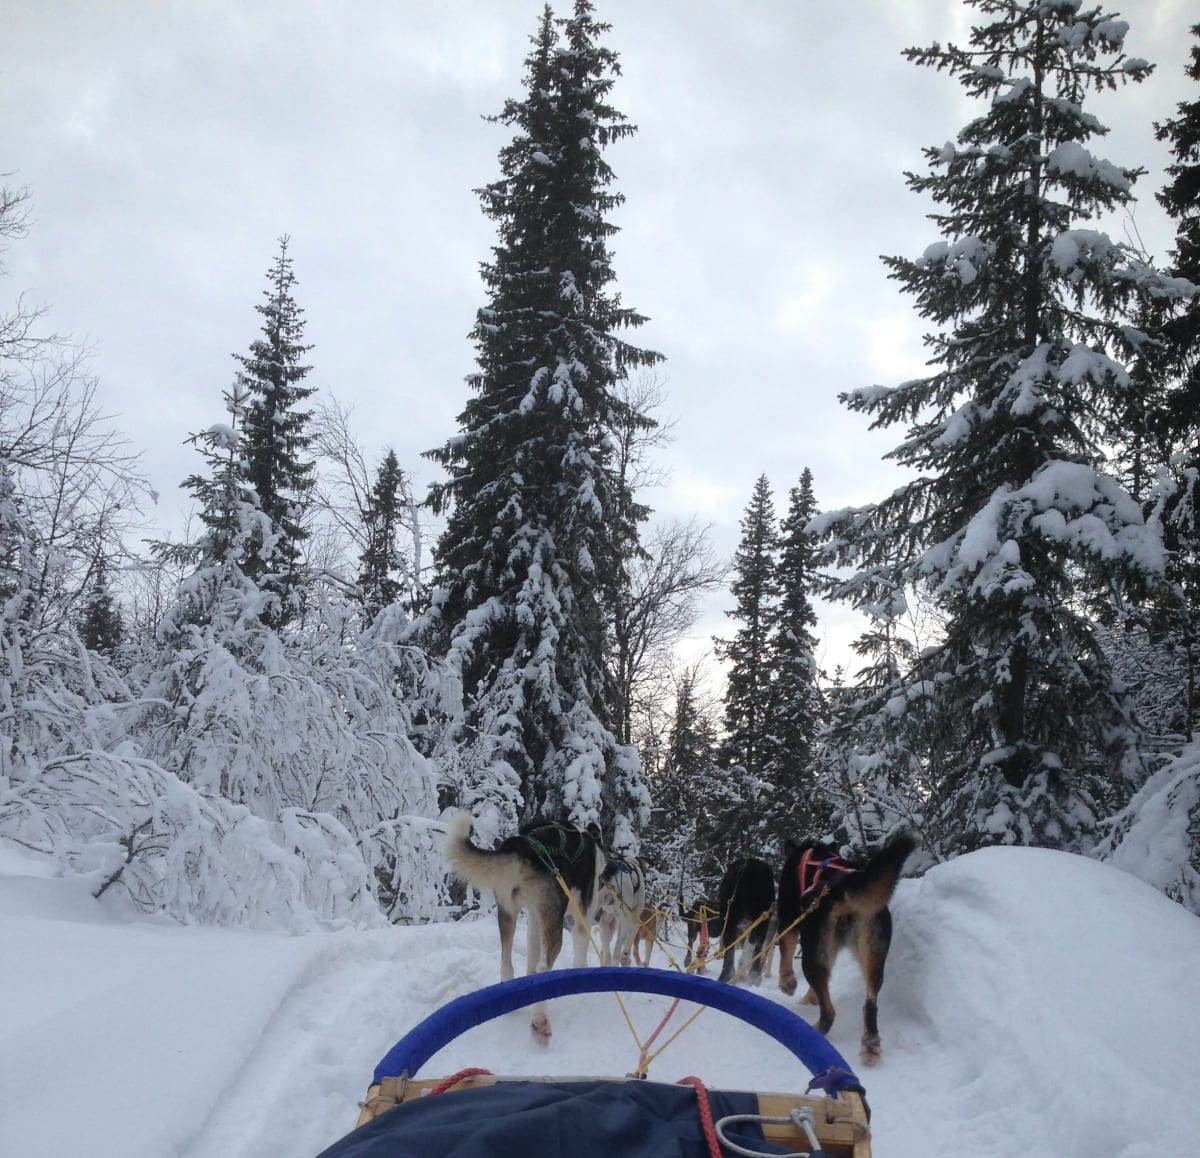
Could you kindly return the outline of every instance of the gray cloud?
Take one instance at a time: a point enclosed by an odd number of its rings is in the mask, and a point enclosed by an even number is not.
[[[493,239],[471,190],[492,179],[507,130],[483,120],[520,92],[521,68],[542,0],[459,0],[438,4],[282,0],[248,3],[18,1],[8,6],[0,65],[0,168],[34,193],[35,229],[7,253],[10,296],[23,288],[50,306],[53,326],[92,342],[105,402],[138,447],[163,497],[160,522],[179,517],[179,481],[197,465],[184,437],[221,417],[220,396],[258,325],[256,305],[278,235],[290,234],[318,385],[355,404],[362,438],[374,450],[388,442],[423,482],[433,474],[419,454],[453,434],[474,352],[466,338],[483,295],[476,270]],[[712,518],[719,548],[732,552],[755,477],[768,474],[782,515],[788,489],[809,465],[823,506],[844,506],[884,494],[895,480],[878,458],[899,436],[874,434],[836,403],[838,391],[908,377],[922,367],[921,324],[885,276],[879,254],[918,252],[934,235],[923,205],[904,188],[902,170],[921,167],[920,147],[952,138],[969,114],[954,82],[901,60],[902,47],[963,36],[966,10],[952,1],[830,0],[718,3],[714,0],[599,0],[623,69],[613,100],[641,130],[609,153],[627,203],[619,212],[614,262],[623,299],[652,318],[636,339],[669,356],[662,372],[677,438],[664,456],[675,482],[650,500],[662,513]],[[1114,128],[1102,151],[1117,163],[1147,166],[1136,220],[1146,243],[1161,257],[1171,237],[1152,199],[1166,159],[1150,127],[1194,95],[1182,73],[1195,15],[1182,0],[1135,0],[1121,9],[1131,24],[1128,51],[1159,63],[1151,80],[1092,106]],[[704,637],[727,624],[716,599],[700,631]],[[851,629],[839,615],[835,648]]]

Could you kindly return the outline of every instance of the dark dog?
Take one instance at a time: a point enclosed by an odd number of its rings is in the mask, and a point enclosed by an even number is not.
[[[730,864],[720,884],[719,899],[722,965],[720,981],[730,982],[735,974],[735,958],[734,943],[743,932],[753,926],[746,939],[743,954],[748,950],[753,954],[746,980],[753,985],[760,984],[763,967],[763,953],[767,935],[770,910],[775,900],[775,884],[773,870],[764,860],[742,855]]]
[[[680,902],[679,911],[687,934],[687,949],[685,955],[685,969],[691,970],[695,962],[695,972],[703,975],[711,941],[719,938],[721,926],[720,912],[716,905],[702,900],[698,900],[688,904]]]
[[[828,988],[835,957],[843,946],[849,947],[860,964],[866,988],[860,1058],[868,1064],[879,1060],[881,1049],[877,1017],[877,997],[883,981],[885,962],[891,938],[892,922],[888,905],[905,862],[917,845],[916,836],[908,831],[897,833],[863,863],[844,862],[832,846],[820,844],[790,845],[780,878],[778,907],[780,960],[779,987],[786,995],[795,993],[796,979],[793,964],[797,939],[800,944],[803,973],[810,987],[802,1002],[819,1006],[818,1032],[827,1034],[835,1019],[835,1011]]]
[[[572,931],[575,967],[585,967],[590,927],[596,917],[600,899],[599,884],[606,859],[594,834],[556,822],[536,822],[523,828],[517,836],[507,838],[494,850],[482,850],[470,841],[472,818],[465,810],[452,817],[447,826],[446,856],[453,873],[471,885],[495,892],[501,944],[501,980],[513,978],[512,945],[519,911],[527,908],[527,974],[551,969],[561,949],[564,919],[570,900],[557,880],[560,876],[570,891],[572,906],[578,908]],[[543,1008],[538,1006],[531,1028],[537,1038],[549,1040],[551,1026]]]

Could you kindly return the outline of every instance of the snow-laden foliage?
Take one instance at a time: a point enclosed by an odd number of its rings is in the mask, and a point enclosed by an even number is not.
[[[321,629],[306,641],[277,636],[254,616],[214,615],[205,624],[185,623],[166,643],[170,663],[161,671],[133,673],[145,682],[135,695],[100,658],[62,635],[48,654],[41,639],[26,644],[17,655],[9,635],[4,641],[0,701],[15,727],[0,757],[0,836],[50,857],[63,872],[89,874],[97,888],[142,909],[186,921],[253,924],[294,929],[436,917],[446,901],[444,872],[437,851],[437,790],[432,766],[406,738],[411,722],[403,693],[417,701],[432,682],[421,657],[395,641],[400,631],[384,617],[354,641],[355,607],[329,608]]]
[[[951,143],[925,150],[928,175],[909,174],[910,187],[933,198],[940,237],[919,256],[886,259],[892,275],[938,328],[926,337],[933,373],[894,387],[871,387],[843,397],[849,408],[872,416],[874,426],[906,425],[906,437],[889,455],[911,475],[892,495],[865,507],[820,516],[809,528],[824,537],[823,562],[849,570],[830,582],[829,592],[886,622],[902,615],[911,598],[934,607],[939,635],[901,674],[901,683],[860,718],[854,750],[871,761],[863,736],[896,730],[886,716],[920,714],[911,732],[934,731],[937,764],[922,760],[933,785],[919,793],[934,842],[950,852],[986,843],[1042,843],[1065,848],[1085,848],[1098,816],[1126,796],[1145,774],[1135,720],[1093,632],[1087,601],[1129,598],[1162,579],[1165,557],[1158,530],[1108,469],[1107,451],[1121,440],[1124,401],[1135,387],[1124,364],[1135,339],[1121,315],[1142,294],[1169,298],[1184,289],[1088,224],[1086,218],[1124,205],[1137,174],[1093,155],[1088,142],[1105,130],[1082,106],[1088,90],[1114,88],[1145,76],[1150,66],[1120,55],[1124,36],[1104,13],[1075,5],[971,0],[985,20],[970,33],[970,45],[908,50],[909,60],[950,73],[983,107]]]
[[[436,553],[437,582],[430,612],[413,629],[461,675],[466,711],[456,737],[472,746],[462,804],[492,814],[503,832],[539,814],[601,825],[611,846],[631,847],[651,805],[634,750],[614,735],[616,690],[608,662],[611,626],[605,600],[625,582],[623,560],[637,542],[638,507],[614,470],[611,430],[640,420],[616,388],[628,372],[659,357],[623,342],[618,333],[644,321],[612,292],[607,240],[617,229],[607,219],[623,199],[609,189],[613,175],[603,156],[606,145],[635,131],[608,101],[618,60],[600,41],[608,26],[594,21],[588,0],[576,0],[572,17],[560,21],[546,8],[526,62],[525,99],[508,101],[496,120],[515,131],[500,155],[501,177],[478,192],[500,238],[482,272],[489,297],[474,326],[478,371],[468,380],[473,393],[459,419],[461,433],[430,455],[445,468],[449,481],[434,488],[434,505],[451,509]]]
[[[676,674],[674,689],[674,706],[660,763],[652,781],[655,806],[647,833],[644,860],[652,886],[669,897],[687,902],[715,898],[718,884],[730,857],[745,850],[739,824],[764,816],[758,794],[743,792],[744,780],[717,765],[717,707],[706,700],[701,670],[694,665]]]
[[[113,890],[140,911],[161,914],[185,923],[243,924],[303,931],[319,927],[382,922],[382,917],[371,893],[367,871],[353,835],[329,815],[287,808],[270,822],[243,806],[202,794],[153,762],[133,755],[131,744],[114,751],[94,749],[50,759],[18,781],[0,804],[0,833],[22,846],[52,858],[62,871],[91,877],[97,898]]]
[[[393,918],[431,918],[442,902],[443,874],[432,853],[430,820],[438,815],[437,789],[432,764],[413,747],[408,735],[412,725],[404,692],[417,699],[425,677],[423,658],[397,642],[404,617],[384,612],[359,636],[356,609],[344,602],[319,605],[306,632],[275,631],[259,613],[268,598],[234,564],[202,569],[183,585],[184,602],[161,628],[163,662],[145,680],[144,697],[148,705],[141,727],[146,754],[206,799],[235,803],[267,823],[298,814],[313,817],[321,832],[338,834],[352,853],[328,861],[364,878],[357,890],[376,895]],[[347,881],[346,895],[358,895]]]
[[[1179,756],[1164,763],[1138,791],[1126,806],[1104,825],[1105,833],[1094,854],[1146,881],[1200,916],[1200,744],[1193,742]]]
[[[94,409],[95,387],[68,346],[32,335],[32,317],[1,325],[0,396],[0,839],[45,858],[58,872],[88,876],[96,896],[176,919],[300,929],[434,918],[446,902],[446,879],[437,849],[438,785],[433,764],[413,746],[412,734],[436,744],[438,722],[459,711],[455,686],[400,640],[407,614],[397,603],[375,607],[366,628],[352,579],[317,583],[301,564],[303,500],[312,466],[305,458],[304,416],[291,410],[300,397],[299,320],[284,250],[275,266],[263,333],[226,398],[228,417],[193,438],[205,465],[184,484],[198,501],[200,534],[192,543],[156,545],[160,559],[183,578],[154,615],[136,615],[128,644],[110,588],[110,560],[125,560],[119,532],[145,487],[131,458]]]

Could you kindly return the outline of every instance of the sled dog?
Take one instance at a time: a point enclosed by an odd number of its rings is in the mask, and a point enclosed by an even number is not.
[[[686,929],[687,945],[684,964],[686,969],[704,975],[706,962],[709,956],[710,942],[719,938],[721,926],[720,914],[715,902],[698,899],[689,904],[680,902],[679,907],[680,915]]]
[[[551,969],[561,949],[564,919],[569,905],[583,915],[582,922],[576,915],[572,928],[575,967],[586,966],[590,925],[595,922],[600,896],[600,878],[606,861],[596,836],[573,826],[550,821],[534,821],[490,851],[477,847],[470,839],[472,816],[461,810],[452,817],[447,825],[446,856],[453,874],[475,887],[495,892],[501,947],[501,980],[513,979],[512,947],[518,915],[522,909],[527,910],[527,974]],[[551,1026],[543,1008],[537,1006],[531,1028],[536,1038],[548,1042]],[[570,901],[559,882],[560,877],[570,892]]]
[[[871,1065],[882,1055],[876,1006],[893,927],[888,905],[906,860],[918,845],[914,833],[901,830],[863,862],[844,861],[832,845],[812,843],[797,846],[790,841],[779,884],[778,915],[780,934],[779,989],[791,996],[797,985],[793,964],[797,940],[800,946],[802,971],[809,987],[801,1002],[819,1005],[818,1031],[826,1035],[834,1022],[835,1012],[828,985],[838,950],[847,946],[858,960],[866,987],[860,1057]]]
[[[645,902],[646,884],[643,869],[636,858],[609,854],[600,877],[599,921],[600,933],[601,963],[608,966],[618,962],[624,967],[631,963],[631,952]]]
[[[763,953],[767,935],[770,911],[775,899],[775,874],[768,863],[758,858],[742,855],[731,862],[722,879],[719,891],[722,966],[719,980],[731,982],[736,971],[735,960],[738,955],[734,945],[743,932],[750,928],[742,947],[742,957],[747,951],[753,954],[746,978],[748,983],[756,986],[760,983],[763,969]]]
[[[640,967],[649,967],[652,951],[659,938],[662,925],[662,917],[658,909],[648,904],[643,906],[639,919],[632,950],[634,964]]]

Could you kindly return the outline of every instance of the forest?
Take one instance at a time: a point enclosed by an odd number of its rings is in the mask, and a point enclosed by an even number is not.
[[[132,531],[153,494],[141,457],[114,425],[83,345],[54,333],[52,318],[15,292],[0,307],[0,841],[94,883],[94,896],[180,921],[296,929],[447,919],[463,907],[440,853],[449,812],[468,808],[485,838],[505,837],[538,816],[600,827],[607,848],[641,855],[663,894],[706,896],[733,855],[779,858],[789,837],[819,836],[861,852],[904,825],[918,832],[925,866],[995,843],[1067,850],[1124,866],[1200,915],[1200,533],[1196,514],[1200,455],[1200,94],[1158,115],[1153,131],[1174,159],[1155,198],[1176,229],[1171,250],[1154,255],[1098,224],[1130,201],[1141,169],[1099,155],[1105,130],[1088,99],[1142,83],[1153,65],[1125,53],[1126,21],[1073,0],[968,0],[970,39],[905,50],[906,61],[961,87],[974,112],[952,141],[927,147],[904,178],[942,240],[882,263],[926,328],[924,376],[840,395],[865,430],[886,431],[905,482],[866,505],[831,507],[803,462],[779,503],[765,473],[748,498],[735,557],[722,560],[698,520],[651,521],[648,495],[663,437],[662,353],[635,343],[645,315],[623,301],[611,250],[622,196],[605,150],[637,133],[619,107],[621,67],[596,3],[574,0],[564,17],[546,7],[528,42],[521,91],[491,117],[509,135],[478,202],[497,239],[479,258],[484,295],[469,330],[476,357],[453,430],[425,455],[439,480],[419,494],[412,463],[366,454],[346,410],[312,383],[319,350],[307,341],[302,273],[283,234],[256,294],[261,329],[236,350],[233,382],[214,396],[215,423],[193,433],[187,534],[143,544]],[[854,663],[822,669],[817,600],[852,607],[869,626],[853,643]],[[731,632],[712,641],[712,670],[679,654],[704,596],[729,592]],[[36,190],[8,182],[0,190],[0,259],[35,227]],[[1200,83],[1200,25],[1194,26],[1187,71]]]

